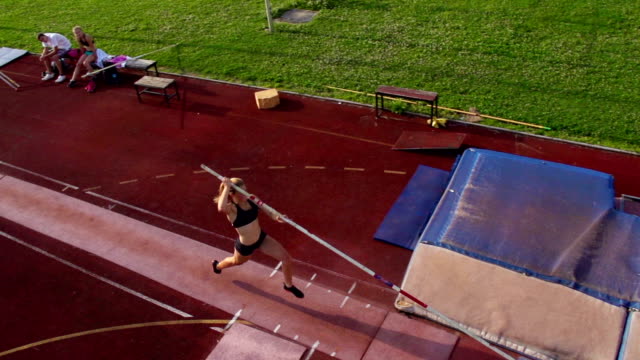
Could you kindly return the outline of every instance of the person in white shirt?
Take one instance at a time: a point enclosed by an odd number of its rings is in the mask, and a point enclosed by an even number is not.
[[[71,49],[71,42],[63,35],[56,33],[39,33],[37,36],[38,41],[42,41],[43,50],[39,60],[45,64],[46,72],[41,80],[45,81],[50,80],[55,77],[52,70],[51,62],[55,63],[59,75],[55,82],[60,83],[66,79],[60,59],[63,56]]]

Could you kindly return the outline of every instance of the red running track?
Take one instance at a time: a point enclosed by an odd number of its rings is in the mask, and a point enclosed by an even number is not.
[[[39,81],[40,66],[35,56],[29,56],[3,67],[3,71],[23,86],[18,93],[7,87],[0,88],[0,172],[31,182],[228,251],[234,232],[210,203],[218,184],[210,175],[198,172],[202,163],[226,175],[244,177],[251,191],[298,223],[395,283],[400,283],[411,254],[407,251],[372,239],[373,233],[419,163],[448,170],[455,158],[456,152],[403,152],[390,150],[403,131],[454,131],[467,133],[466,146],[492,149],[595,169],[615,175],[617,193],[640,196],[640,156],[462,123],[453,123],[445,130],[431,129],[415,118],[375,119],[371,107],[282,93],[280,107],[266,111],[256,110],[252,88],[191,78],[178,77],[182,100],[165,108],[160,98],[146,97],[143,104],[138,103],[129,77],[118,86],[101,84],[95,94]],[[9,257],[25,261],[4,261],[5,273],[22,274],[2,289],[12,296],[3,297],[5,318],[10,320],[0,351],[43,338],[117,324],[174,319],[180,316],[130,299],[116,291],[16,245],[3,243]],[[227,318],[231,315],[99,259],[4,220],[0,224],[0,229],[31,244],[36,244],[136,289],[187,307],[200,318]],[[328,286],[348,284],[351,280],[372,283],[369,277],[293,229],[263,220],[264,229],[283,243],[297,260],[300,275],[322,272]],[[210,350],[212,335],[207,327],[191,326],[161,330],[167,332],[193,332],[202,345],[193,347],[194,359]],[[495,359],[467,338],[462,339],[453,357],[462,359],[465,351]],[[371,284],[362,296],[387,301],[393,296]],[[126,348],[130,335],[122,337],[113,341]],[[257,256],[256,261],[273,266],[272,260]],[[84,291],[80,301],[73,302],[73,294]],[[34,321],[18,324],[23,316]],[[171,351],[159,349],[156,353],[170,355]],[[140,342],[149,341],[149,337],[141,336]],[[32,331],[33,322],[41,325]],[[25,283],[31,290],[25,294]]]

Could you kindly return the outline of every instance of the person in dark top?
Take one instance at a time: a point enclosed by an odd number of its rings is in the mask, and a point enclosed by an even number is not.
[[[71,79],[67,87],[75,87],[81,71],[84,67],[88,73],[93,71],[91,64],[97,60],[97,49],[94,40],[92,36],[84,32],[80,26],[75,26],[73,29],[74,36],[81,48],[83,53],[78,60]]]
[[[284,277],[284,289],[299,298],[303,298],[305,294],[293,285],[292,266],[292,259],[282,245],[262,230],[259,224],[258,215],[260,207],[245,196],[235,191],[231,185],[231,183],[245,190],[247,190],[243,180],[239,178],[224,178],[220,186],[218,194],[214,199],[220,213],[224,213],[235,229],[239,236],[235,243],[233,256],[226,258],[219,262],[214,259],[212,266],[214,273],[220,274],[223,269],[243,264],[248,261],[255,250],[259,249],[264,253],[282,262],[282,269]],[[278,215],[272,213],[270,217],[279,222],[285,222]]]

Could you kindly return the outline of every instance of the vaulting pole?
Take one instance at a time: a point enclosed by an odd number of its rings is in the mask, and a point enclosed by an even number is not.
[[[2,72],[0,70],[0,80],[4,81],[5,83],[15,90],[18,91],[18,88],[20,88],[20,85],[15,81],[11,78]]]
[[[133,60],[139,59],[150,54],[165,50],[166,49],[179,45],[179,43],[175,43],[177,44],[170,45],[166,47],[159,49],[140,55],[111,65],[94,71],[86,74],[81,77],[85,77],[92,76],[106,70],[119,65],[128,61]]]
[[[311,233],[307,230],[262,201],[254,195],[250,193],[232,183],[231,184],[234,190],[244,195],[257,205],[264,208],[273,213],[287,223],[349,262],[402,295],[410,299],[428,311],[439,317],[450,326],[468,335],[503,357],[509,360],[514,360],[514,358],[497,348],[493,346],[486,341],[467,330],[460,327],[452,320],[441,313],[389,281],[333,246],[317,236]],[[202,163],[201,168],[213,175],[221,181],[225,178]]]

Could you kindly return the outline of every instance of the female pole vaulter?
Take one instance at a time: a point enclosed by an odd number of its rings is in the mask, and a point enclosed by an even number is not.
[[[231,184],[247,190],[243,180],[239,178],[228,178],[224,177],[220,185],[218,194],[214,199],[220,213],[224,213],[235,229],[239,236],[235,243],[233,256],[226,258],[219,262],[214,259],[212,266],[214,273],[221,274],[223,269],[243,264],[248,261],[255,250],[259,249],[264,253],[282,262],[282,269],[284,277],[284,289],[298,298],[304,298],[304,293],[293,285],[292,262],[290,255],[279,242],[267,234],[261,229],[258,219],[259,206],[242,194],[235,191]],[[270,212],[269,215],[278,222],[284,222],[279,214]]]

